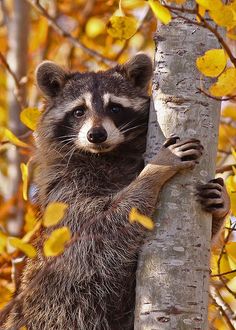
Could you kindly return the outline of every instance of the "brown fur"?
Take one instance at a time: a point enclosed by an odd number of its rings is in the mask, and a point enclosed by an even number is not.
[[[37,131],[37,140],[38,148],[35,158],[38,166],[36,180],[38,188],[38,202],[43,212],[48,203],[55,201],[61,201],[68,204],[68,210],[60,226],[68,226],[73,234],[79,234],[78,239],[66,249],[62,256],[52,259],[44,258],[39,251],[37,259],[28,260],[23,275],[19,294],[21,298],[20,303],[15,305],[3,329],[16,329],[24,325],[30,330],[133,330],[133,314],[135,290],[135,274],[138,251],[147,232],[141,225],[129,223],[128,218],[131,208],[135,207],[142,213],[148,216],[152,216],[160,190],[167,180],[181,170],[193,168],[202,152],[202,148],[198,140],[192,139],[179,142],[176,137],[169,139],[154,159],[144,169],[142,156],[145,149],[145,139],[147,124],[149,103],[146,92],[151,70],[151,61],[144,55],[138,55],[124,66],[90,76],[82,75],[76,88],[75,74],[66,75],[60,68],[55,75],[45,66],[47,77],[38,69],[38,84],[48,99],[48,104]],[[123,134],[126,141],[118,145],[114,144],[108,152],[102,152],[104,146],[99,146],[97,154],[79,149],[72,149],[75,143],[67,146],[54,137],[54,130],[62,116],[58,109],[63,102],[68,102],[77,93],[87,92],[89,85],[93,86],[95,79],[101,80],[97,91],[98,95],[95,99],[91,109],[86,110],[87,116],[99,118],[108,114],[101,112],[101,106],[97,107],[99,95],[108,92],[118,95],[125,95],[134,101],[141,97],[142,101],[132,113],[133,117],[143,115],[137,119],[139,123],[145,123],[144,127],[140,126]],[[34,244],[39,248],[51,229],[47,229]],[[75,127],[78,133],[82,124],[78,121]],[[65,105],[59,109],[64,112]],[[129,109],[124,116],[128,116]],[[119,79],[119,83],[113,79]]]

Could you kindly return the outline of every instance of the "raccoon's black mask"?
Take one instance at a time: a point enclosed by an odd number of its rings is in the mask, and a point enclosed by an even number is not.
[[[143,54],[139,54],[123,65],[119,65],[112,69],[106,71],[82,73],[77,72],[73,73],[69,73],[51,61],[46,61],[39,65],[36,71],[36,76],[37,84],[47,100],[47,106],[41,120],[41,124],[44,128],[48,139],[57,140],[61,144],[68,145],[73,144],[76,149],[96,153],[108,152],[129,141],[133,140],[147,129],[147,125],[149,105],[149,99],[147,91],[152,72],[152,63],[149,57]]]

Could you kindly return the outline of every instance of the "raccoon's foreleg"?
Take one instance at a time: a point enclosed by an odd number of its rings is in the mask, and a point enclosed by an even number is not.
[[[182,170],[193,169],[197,162],[198,158],[202,155],[203,147],[200,143],[200,141],[195,139],[188,139],[177,142],[178,138],[176,137],[172,137],[166,141],[158,153],[131,184],[118,193],[113,200],[112,206],[129,210],[130,208],[135,207],[141,212],[146,215],[151,216],[154,210],[160,190],[166,182],[178,172]]]

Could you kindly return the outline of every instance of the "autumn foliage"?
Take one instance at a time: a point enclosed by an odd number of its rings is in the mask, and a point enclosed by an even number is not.
[[[211,31],[219,43],[219,48],[209,50],[197,59],[196,64],[200,74],[212,78],[210,89],[199,85],[199,91],[222,102],[222,112],[219,136],[218,172],[224,174],[228,191],[232,201],[232,212],[227,219],[224,232],[213,249],[211,263],[212,271],[211,300],[209,316],[213,329],[235,329],[234,314],[236,310],[236,228],[236,107],[235,103],[236,87],[236,55],[233,51],[236,38],[236,1],[208,0],[196,0],[194,8],[189,8],[187,0],[163,1],[125,0],[121,1],[83,0],[69,1],[65,0],[55,1],[51,0],[33,1],[27,0],[30,17],[25,37],[28,38],[28,52],[20,55],[28,58],[27,74],[19,77],[14,71],[15,65],[8,54],[10,50],[9,26],[15,16],[14,0],[1,1],[0,26],[0,151],[0,308],[4,307],[12,298],[18,284],[20,272],[23,266],[25,257],[33,258],[37,257],[37,251],[31,243],[32,238],[40,234],[44,227],[51,227],[51,234],[43,243],[43,254],[45,258],[55,257],[63,253],[67,246],[79,237],[72,237],[68,228],[59,226],[68,206],[60,202],[48,205],[44,214],[40,214],[35,199],[35,189],[33,181],[34,169],[33,157],[35,145],[34,134],[39,119],[43,111],[43,105],[34,82],[34,69],[43,59],[50,59],[70,69],[82,71],[89,70],[105,69],[119,63],[123,63],[132,55],[140,51],[152,54],[154,50],[152,35],[156,28],[156,20],[165,24],[174,24],[174,19],[178,18],[185,19],[184,13],[191,13],[193,22]],[[130,215],[130,222],[137,221],[150,230],[154,227],[152,220],[140,214],[137,210],[133,209]],[[18,102],[17,115],[13,118],[8,110],[10,106],[9,92]],[[9,79],[13,79],[15,88],[9,90]],[[19,125],[24,128],[22,134],[18,134]],[[11,157],[12,153],[15,155],[13,163]],[[22,97],[22,92],[26,93],[26,98]],[[10,191],[12,184],[15,188]],[[14,225],[18,230],[13,230]]]

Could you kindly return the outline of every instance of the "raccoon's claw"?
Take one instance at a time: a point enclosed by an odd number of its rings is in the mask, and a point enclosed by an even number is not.
[[[203,147],[200,143],[200,141],[194,138],[183,140],[178,141],[180,137],[173,136],[166,140],[163,146],[159,151],[155,158],[153,158],[152,163],[158,165],[162,165],[166,166],[166,170],[171,171],[171,173],[186,169],[192,169],[198,162],[198,158],[202,155]]]
[[[196,186],[197,192],[197,198],[201,204],[203,209],[206,211],[210,212],[213,216],[213,220],[216,219],[216,220],[224,218],[226,216],[230,209],[230,200],[222,178],[219,178],[211,180],[206,184]]]
[[[179,137],[175,135],[171,135],[171,137],[167,139],[166,140],[163,145],[163,147],[167,148],[171,145],[176,144],[177,140],[181,139]]]
[[[198,139],[189,139],[181,141],[177,143],[176,143],[170,147],[173,152],[179,157],[182,162],[195,161],[195,163],[199,163],[197,161],[201,156],[203,152],[203,147]]]

